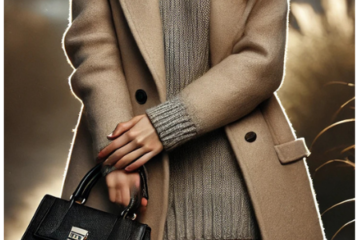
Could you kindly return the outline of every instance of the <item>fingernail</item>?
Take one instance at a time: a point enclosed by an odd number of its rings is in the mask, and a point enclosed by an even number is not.
[[[112,137],[113,133],[109,133],[111,134],[107,135],[107,137]]]
[[[126,171],[130,171],[132,169],[130,167],[126,167],[125,169]]]

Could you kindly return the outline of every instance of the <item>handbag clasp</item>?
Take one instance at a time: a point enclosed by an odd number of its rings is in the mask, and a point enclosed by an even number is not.
[[[67,240],[86,240],[88,236],[88,231],[77,227],[72,226],[71,232],[69,234]]]

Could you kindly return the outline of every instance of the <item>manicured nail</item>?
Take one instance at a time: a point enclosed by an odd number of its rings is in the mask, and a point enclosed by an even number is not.
[[[112,137],[113,133],[109,133],[111,134],[107,135],[107,137]]]

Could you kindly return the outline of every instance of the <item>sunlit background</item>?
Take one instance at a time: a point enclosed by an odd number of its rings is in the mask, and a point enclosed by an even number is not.
[[[4,165],[5,181],[5,240],[19,240],[24,232],[44,194],[60,196],[64,170],[81,104],[71,94],[68,82],[68,77],[72,71],[66,60],[61,44],[62,36],[68,24],[69,1],[65,0],[5,0],[5,85],[5,161]],[[312,153],[308,160],[309,168],[313,179],[326,233],[328,239],[354,239],[354,172],[355,167],[354,114],[355,107],[354,100],[354,65],[355,61],[354,44],[354,0],[309,0],[305,1],[292,1],[291,8],[288,50],[285,81],[278,93],[299,138],[304,136]]]

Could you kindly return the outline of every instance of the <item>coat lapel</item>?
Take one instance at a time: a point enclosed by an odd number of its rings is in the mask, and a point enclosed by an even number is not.
[[[166,101],[166,80],[164,56],[164,45],[162,25],[159,4],[159,0],[119,0],[121,6],[130,29],[142,55],[153,77],[159,96],[161,102]],[[211,0],[210,35],[211,65],[214,65],[230,54],[231,46],[234,36],[230,36],[236,33],[232,27],[237,25],[239,21],[239,11],[244,8],[244,2],[239,0],[226,1],[218,0]]]
[[[130,29],[142,55],[154,79],[161,103],[166,100],[166,87],[165,74],[164,51],[162,24],[159,6],[159,0],[119,0]]]

